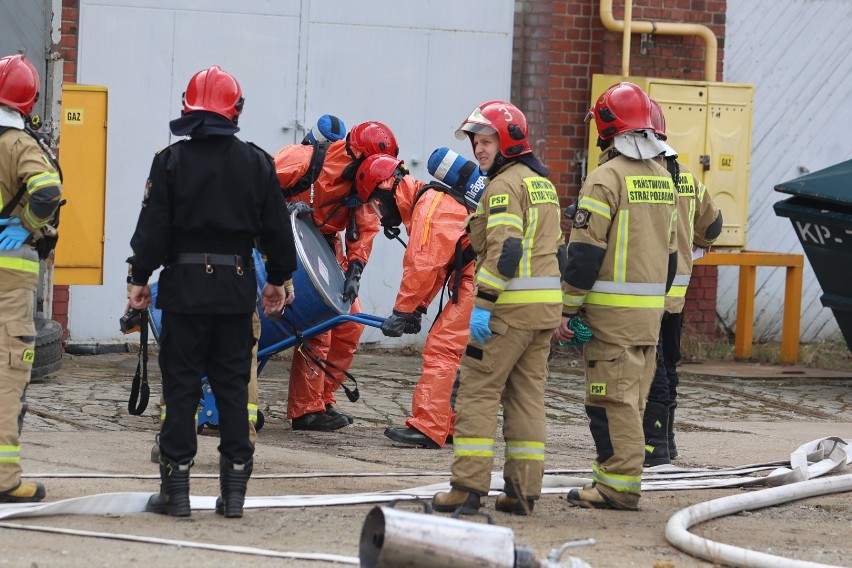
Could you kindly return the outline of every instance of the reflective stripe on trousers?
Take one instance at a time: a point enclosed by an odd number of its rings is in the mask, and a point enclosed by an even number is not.
[[[20,446],[0,446],[0,463],[20,463]]]

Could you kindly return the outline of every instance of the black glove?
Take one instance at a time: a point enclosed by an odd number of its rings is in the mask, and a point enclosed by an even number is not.
[[[381,330],[384,335],[390,337],[399,337],[406,333],[417,333],[420,329],[420,315],[416,313],[406,313],[393,310],[392,315],[385,319],[381,326]]]
[[[356,259],[350,262],[345,273],[344,290],[343,295],[345,300],[351,303],[358,297],[361,275],[365,266],[362,261]]]
[[[418,307],[412,315],[412,319],[407,323],[403,332],[403,333],[408,334],[415,334],[419,333],[421,329],[422,319],[422,315],[426,313],[426,308],[422,307]]]
[[[293,202],[288,202],[287,205],[288,213],[295,214],[299,218],[304,218],[312,214],[314,210],[311,206],[304,202],[300,201]]]

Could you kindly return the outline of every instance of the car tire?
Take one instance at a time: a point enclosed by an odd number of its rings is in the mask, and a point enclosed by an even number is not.
[[[35,321],[36,332],[35,347],[35,355],[31,375],[31,382],[37,382],[42,378],[59,370],[62,362],[62,326],[54,320],[36,316]]]

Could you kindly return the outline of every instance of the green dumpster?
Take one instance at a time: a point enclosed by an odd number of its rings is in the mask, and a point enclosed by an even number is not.
[[[852,351],[852,159],[777,185],[774,190],[794,196],[774,204],[775,214],[790,219],[823,292],[820,299],[823,306],[831,309],[848,346]]]

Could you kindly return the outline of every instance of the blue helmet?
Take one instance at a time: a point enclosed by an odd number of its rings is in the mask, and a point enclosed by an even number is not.
[[[428,160],[427,169],[432,176],[446,184],[463,193],[468,207],[472,210],[476,209],[480,197],[485,187],[486,178],[482,173],[478,165],[471,161],[465,159],[455,152],[446,147],[442,147],[435,150]]]
[[[317,122],[307,133],[302,143],[310,145],[320,142],[326,142],[331,143],[343,139],[346,135],[346,128],[344,122],[336,116],[325,114],[320,117]]]

